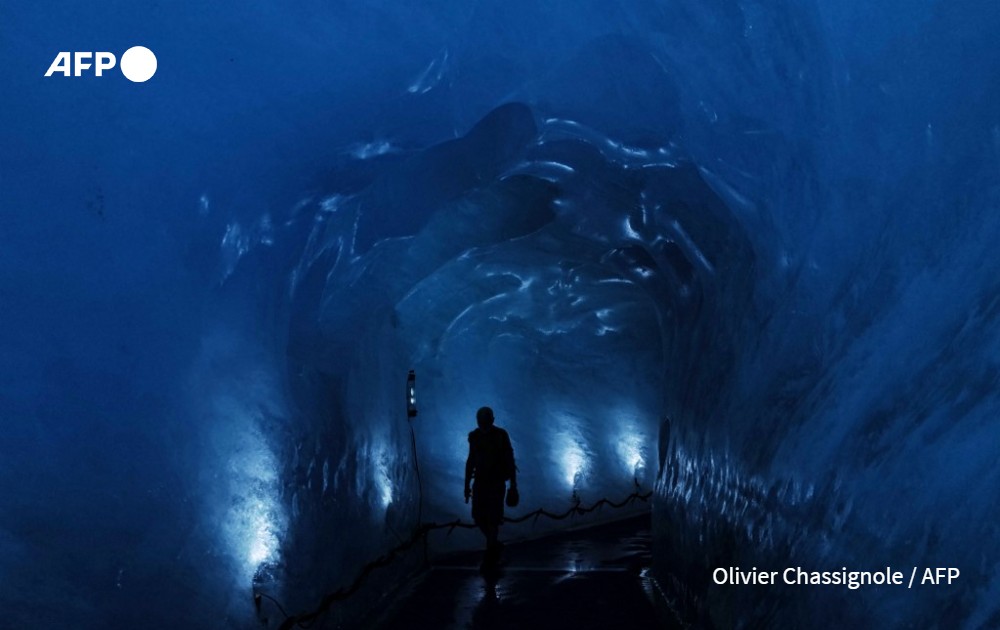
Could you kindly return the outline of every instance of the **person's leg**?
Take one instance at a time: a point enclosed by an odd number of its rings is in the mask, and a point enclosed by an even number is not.
[[[488,553],[495,544],[497,533],[497,529],[494,522],[493,513],[494,510],[492,496],[492,487],[478,482],[474,488],[472,513],[474,521],[483,534],[486,541],[486,549]]]
[[[497,542],[498,528],[494,522],[491,521],[483,525],[482,529],[486,538],[486,548],[483,557],[482,567],[487,568],[494,567],[498,564],[499,558],[499,543]]]
[[[489,542],[490,537],[489,528],[487,524],[481,522],[478,525],[479,528],[487,542],[487,547]]]
[[[499,559],[499,551],[500,547],[498,542],[499,526],[502,520],[502,510],[504,491],[504,487],[498,484],[483,485],[481,487],[480,521],[477,522],[486,539],[486,549],[483,561],[483,567],[491,567],[496,565]]]
[[[500,545],[498,540],[499,532],[499,528],[503,518],[503,504],[506,486],[501,482],[492,486],[489,498],[487,547],[488,551],[494,563],[498,558],[500,550]]]
[[[484,533],[486,536],[488,549],[492,549],[496,547],[498,543],[499,526],[494,522],[489,522],[484,529]]]

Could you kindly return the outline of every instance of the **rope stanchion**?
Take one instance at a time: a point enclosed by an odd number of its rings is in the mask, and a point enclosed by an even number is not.
[[[309,628],[336,603],[345,600],[359,590],[367,578],[375,569],[387,566],[400,554],[408,550],[419,542],[424,541],[431,531],[446,529],[449,536],[456,528],[471,529],[476,528],[475,524],[457,520],[446,523],[422,523],[415,530],[410,539],[401,543],[383,555],[365,565],[355,579],[348,587],[339,589],[324,596],[317,608],[310,612],[296,615],[288,615],[283,607],[275,598],[260,591],[255,591],[254,596],[258,609],[261,596],[273,602],[285,618],[279,630],[290,630],[295,627]],[[578,496],[574,491],[574,505],[561,514],[552,513],[542,508],[515,518],[504,518],[504,523],[518,524],[534,518],[534,524],[542,516],[555,520],[563,520],[574,514],[583,515],[594,511],[605,505],[618,509],[639,501],[647,502],[653,492],[640,493],[637,484],[637,490],[620,502],[616,503],[604,498],[589,507],[582,507]]]

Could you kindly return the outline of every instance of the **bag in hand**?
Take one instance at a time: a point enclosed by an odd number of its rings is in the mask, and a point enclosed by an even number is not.
[[[509,507],[516,507],[519,503],[519,495],[518,491],[516,487],[511,487],[506,494],[506,505]]]

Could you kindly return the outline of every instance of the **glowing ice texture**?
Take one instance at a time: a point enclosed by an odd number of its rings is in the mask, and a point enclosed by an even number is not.
[[[644,469],[646,459],[643,452],[649,441],[637,433],[630,431],[622,434],[618,439],[617,444],[617,451],[626,469],[638,477],[640,472]]]
[[[374,464],[375,470],[375,483],[378,490],[378,495],[381,507],[386,509],[392,503],[393,497],[393,489],[389,469],[391,458],[384,445],[379,445],[372,453],[371,460]]]
[[[207,512],[218,516],[227,546],[244,583],[249,583],[263,566],[278,563],[281,558],[281,543],[288,526],[287,508],[281,496],[280,463],[274,452],[273,437],[268,434],[266,416],[280,411],[282,395],[277,392],[274,376],[267,367],[259,363],[260,354],[246,355],[237,338],[227,333],[208,336],[203,343],[203,359],[198,362],[192,377],[198,381],[204,380],[222,364],[230,366],[226,373],[216,375],[211,388],[194,390],[209,396],[207,425],[201,430],[211,448],[206,455],[205,467],[214,470],[212,484],[216,491],[207,495]],[[229,506],[222,512],[216,505]]]
[[[567,440],[564,446],[561,450],[560,458],[564,477],[566,483],[570,488],[575,488],[585,473],[587,461],[583,449],[575,442]]]

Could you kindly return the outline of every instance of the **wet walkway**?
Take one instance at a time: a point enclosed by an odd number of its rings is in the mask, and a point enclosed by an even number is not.
[[[572,629],[576,630],[616,628],[638,629],[675,627],[663,610],[659,614],[653,602],[655,585],[646,575],[650,564],[650,517],[643,516],[577,531],[559,533],[542,539],[507,545],[498,570],[484,572],[480,570],[481,553],[464,552],[437,558],[433,568],[403,595],[377,626],[389,630],[411,630],[415,628],[456,629]]]

